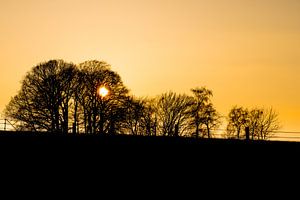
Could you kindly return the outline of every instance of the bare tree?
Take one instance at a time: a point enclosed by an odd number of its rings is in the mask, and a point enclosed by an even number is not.
[[[251,138],[252,140],[256,139],[261,140],[265,140],[271,137],[273,132],[280,128],[278,117],[278,115],[272,108],[268,109],[263,108],[261,109],[256,108],[251,110],[246,109],[241,107],[234,107],[229,114],[229,122],[227,128],[227,135],[230,136],[235,135],[238,139],[242,137],[241,133],[245,133],[245,128],[248,127],[250,132]]]
[[[239,107],[235,106],[236,107],[232,108],[229,114],[228,119],[227,131],[227,135],[230,136],[235,135],[233,136],[239,139],[240,139],[242,135],[240,134],[244,133],[245,126],[246,127],[247,127],[249,120],[249,113],[248,109],[244,109],[243,107]]]
[[[215,109],[214,109],[210,99],[213,96],[212,91],[204,87],[200,88],[196,88],[191,90],[193,94],[193,104],[191,110],[191,116],[192,120],[191,121],[191,126],[194,127],[194,130],[196,138],[200,137],[199,136],[200,130],[203,125],[205,124],[207,132],[209,138],[210,136],[210,130],[211,128],[216,126],[217,124],[217,113]],[[211,125],[216,124],[213,126]]]
[[[112,71],[110,65],[105,62],[92,60],[94,61],[89,61],[79,64],[80,73],[79,73],[80,89],[77,96],[83,111],[83,115],[84,127],[85,132],[90,134],[114,132],[120,124],[120,120],[124,120],[124,113],[121,109],[123,104],[127,97],[128,89],[124,86],[120,76],[116,72]],[[101,97],[99,94],[99,87],[106,87],[109,93],[106,97]]]
[[[126,114],[126,115],[124,123],[124,132],[133,135],[144,135],[144,130],[142,124],[142,119],[145,112],[145,103],[143,100],[135,98],[136,97],[128,97],[128,98],[125,102],[124,106],[124,110]]]
[[[62,122],[62,130],[64,133],[68,133],[69,129],[69,119],[72,117],[69,115],[71,112],[72,105],[74,102],[74,95],[78,86],[78,82],[77,84],[76,79],[78,72],[78,71],[75,65],[70,66],[72,67],[67,67],[62,71],[58,74],[59,78],[58,80],[62,86],[61,89],[62,90],[61,95],[62,99],[61,102]]]
[[[280,127],[279,121],[278,119],[278,115],[272,108],[268,109],[263,108],[261,109],[254,109],[250,111],[249,116],[249,125],[250,133],[252,137],[252,139],[265,140],[269,139],[272,135],[273,132],[278,130]]]
[[[190,109],[193,103],[192,98],[186,95],[179,95],[173,92],[169,92],[162,95],[158,98],[157,107],[157,111],[159,122],[160,131],[162,135],[167,136],[182,136],[187,135],[190,131],[189,132]]]
[[[18,94],[14,97],[12,99],[6,108],[5,112],[6,116],[20,122],[18,128],[21,129],[36,131],[44,130],[54,132],[61,132],[68,133],[69,106],[73,90],[72,85],[72,81],[74,77],[75,67],[73,64],[67,63],[61,60],[52,60],[40,64],[35,67],[27,74],[22,83],[22,87]]]
[[[144,109],[143,110],[141,124],[143,128],[144,132],[147,136],[155,136],[157,135],[158,127],[158,114],[156,104],[155,105],[156,100],[154,99],[144,99],[143,101],[144,105]]]
[[[249,113],[249,118],[248,125],[250,133],[252,140],[253,140],[259,136],[259,130],[261,125],[261,121],[263,114],[263,110],[259,109],[252,109]]]
[[[127,133],[134,135],[138,135],[155,136],[157,135],[158,117],[156,112],[157,110],[155,106],[155,100],[153,99],[142,98],[128,97],[128,100],[126,101],[125,108],[126,117],[124,127],[125,128],[124,132]]]
[[[206,130],[207,137],[210,138],[211,138],[211,130],[219,127],[221,123],[220,119],[221,119],[220,115],[218,114],[216,110],[213,106],[212,103],[207,104],[209,105],[205,105],[202,111],[201,118],[201,124],[202,122]]]
[[[68,133],[70,124],[73,124],[73,133],[79,132],[82,128],[79,126],[83,125],[83,129],[87,133],[95,134],[96,133],[104,133],[113,132],[120,127],[125,115],[123,111],[123,105],[128,93],[127,89],[123,84],[120,77],[117,73],[112,71],[107,63],[98,61],[88,61],[79,65],[79,69],[73,64],[66,63],[61,60],[53,60],[41,64],[33,68],[27,75],[22,83],[22,88],[18,94],[11,100],[6,109],[6,115],[11,118],[22,123],[18,123],[20,129],[39,131],[43,130],[47,131]],[[101,97],[98,90],[101,86],[106,87],[109,92],[108,97]]]

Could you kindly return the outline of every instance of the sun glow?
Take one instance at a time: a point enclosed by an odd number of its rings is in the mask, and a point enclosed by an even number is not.
[[[104,87],[100,87],[98,93],[99,91],[99,95],[102,97],[106,97],[109,93],[109,91],[106,87],[102,86]]]

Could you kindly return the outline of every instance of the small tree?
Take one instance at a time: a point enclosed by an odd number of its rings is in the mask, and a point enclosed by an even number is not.
[[[217,121],[215,121],[217,118],[217,113],[212,104],[210,98],[213,96],[212,91],[204,87],[200,88],[196,88],[191,90],[193,94],[193,103],[190,111],[191,117],[191,127],[193,127],[195,131],[194,130],[196,138],[198,138],[200,134],[200,130],[204,124],[206,126],[207,134],[208,132],[208,137],[210,137],[210,128],[211,128],[217,125]]]
[[[263,108],[261,109],[254,109],[250,111],[249,116],[249,123],[250,133],[252,137],[252,139],[265,140],[266,140],[272,136],[272,133],[280,128],[278,117],[278,115],[272,108],[268,109]]]
[[[229,119],[227,130],[227,135],[230,136],[234,135],[238,139],[242,137],[246,127],[248,127],[250,132],[251,139],[265,140],[271,137],[273,132],[279,129],[280,127],[278,119],[278,114],[272,109],[266,109],[264,108],[260,109],[256,108],[251,110],[245,109],[241,107],[235,107],[230,111],[228,119]]]
[[[127,132],[133,135],[143,135],[144,130],[142,124],[142,118],[145,112],[145,102],[142,100],[132,97],[127,97],[129,98],[125,101],[124,108],[124,112],[126,113],[126,117],[124,123],[125,132]]]
[[[166,136],[183,136],[189,134],[189,130],[190,110],[193,103],[193,99],[186,95],[179,95],[173,92],[169,92],[162,95],[158,98],[157,103],[157,112],[159,124],[160,134]]]
[[[240,107],[234,106],[236,107],[232,108],[230,112],[228,117],[227,134],[230,135],[235,135],[235,137],[239,139],[243,136],[240,134],[244,133],[245,126],[246,127],[247,127],[249,120],[249,114],[248,110],[243,108],[244,107]]]
[[[142,117],[142,126],[144,131],[147,136],[155,136],[159,133],[157,133],[158,129],[158,115],[157,108],[155,105],[155,99],[145,99],[144,102],[144,111]]]
[[[211,130],[219,127],[221,123],[220,119],[220,115],[218,114],[216,110],[211,103],[207,105],[206,104],[203,110],[202,116],[202,120],[201,120],[206,129],[206,133],[208,138],[211,138]]]
[[[258,137],[259,137],[259,130],[261,126],[261,122],[263,114],[263,110],[259,109],[252,109],[249,113],[249,121],[248,125],[251,137],[252,141],[253,140]]]

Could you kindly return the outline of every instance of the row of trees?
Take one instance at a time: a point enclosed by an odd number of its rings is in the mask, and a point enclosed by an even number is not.
[[[60,60],[52,60],[37,65],[27,74],[22,83],[22,87],[18,94],[12,98],[5,110],[5,115],[16,122],[16,126],[19,130],[36,131],[45,131],[58,133],[103,134],[118,134],[175,136],[212,137],[212,130],[218,128],[221,123],[221,118],[211,101],[212,91],[204,87],[192,89],[192,96],[171,92],[165,93],[155,98],[137,98],[129,95],[129,91],[124,85],[119,74],[111,70],[111,66],[105,62],[97,61],[87,61],[77,65]],[[272,110],[258,109],[250,110],[234,107],[229,115],[229,121],[227,129],[227,137],[243,137],[243,127],[251,127],[252,139],[266,139],[269,134],[277,128],[277,114]],[[99,88],[107,88],[108,96],[99,96]]]

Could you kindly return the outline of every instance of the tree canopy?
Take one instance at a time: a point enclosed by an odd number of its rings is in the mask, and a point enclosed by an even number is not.
[[[111,69],[110,65],[103,61],[92,60],[77,64],[69,63],[62,60],[51,60],[37,65],[28,72],[22,81],[21,89],[10,101],[5,110],[5,115],[14,121],[18,130],[37,131],[44,131],[65,134],[127,134],[136,135],[181,137],[212,138],[216,130],[221,124],[221,117],[212,102],[213,92],[205,87],[191,89],[191,95],[175,93],[171,91],[160,95],[154,98],[146,98],[136,97],[129,93],[128,89],[123,83],[120,75]],[[279,129],[278,115],[273,109],[257,108],[250,110],[242,107],[234,106],[229,113],[226,132],[227,138],[245,139],[245,128],[248,128],[252,139],[264,140],[269,138],[273,132]]]

